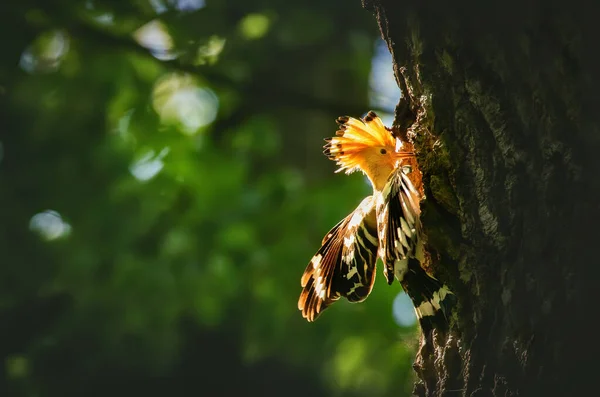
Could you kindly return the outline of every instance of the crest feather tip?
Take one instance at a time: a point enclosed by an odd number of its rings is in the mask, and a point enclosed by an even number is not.
[[[340,125],[345,123],[349,120],[349,116],[341,116],[336,119],[336,121],[339,125],[340,123]]]
[[[363,119],[367,122],[369,122],[379,117],[374,111],[370,110]]]

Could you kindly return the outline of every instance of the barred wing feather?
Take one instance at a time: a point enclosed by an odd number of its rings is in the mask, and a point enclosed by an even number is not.
[[[298,303],[298,307],[304,317],[309,321],[314,321],[322,311],[332,303],[342,296],[352,302],[361,302],[368,296],[372,289],[375,277],[375,270],[378,248],[375,203],[373,196],[369,196],[349,215],[332,228],[323,240],[322,245],[308,265],[301,280],[302,290]]]
[[[388,284],[392,283],[394,279],[395,268],[398,264],[397,260],[404,260],[415,255],[418,241],[421,231],[420,218],[420,195],[407,175],[405,168],[399,167],[390,177],[382,192],[378,195],[376,208],[378,224],[378,232],[380,244],[380,254],[385,266],[385,273]]]

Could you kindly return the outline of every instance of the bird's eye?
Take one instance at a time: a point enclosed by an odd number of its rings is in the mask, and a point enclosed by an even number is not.
[[[387,153],[386,149],[382,148],[381,150],[380,148],[380,153],[382,154],[386,154]]]

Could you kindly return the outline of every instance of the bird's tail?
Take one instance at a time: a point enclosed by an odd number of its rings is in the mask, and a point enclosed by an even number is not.
[[[424,334],[429,334],[433,329],[444,330],[448,329],[448,320],[450,312],[456,303],[456,297],[447,286],[428,274],[420,265],[419,261],[414,258],[409,258],[405,270],[399,279],[402,286],[413,302],[416,314]]]

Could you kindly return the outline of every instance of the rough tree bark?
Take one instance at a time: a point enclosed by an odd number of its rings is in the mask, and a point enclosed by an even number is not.
[[[394,59],[396,77],[405,97],[398,104],[395,126],[414,140],[426,188],[423,220],[436,273],[456,291],[459,301],[448,335],[438,335],[418,352],[414,367],[419,379],[414,393],[423,396],[459,395],[468,396],[591,396],[598,366],[596,290],[600,261],[597,254],[600,199],[600,136],[598,118],[600,91],[595,41],[600,37],[593,11],[570,2],[538,1],[516,3],[475,1],[363,0],[363,5],[374,13]]]

